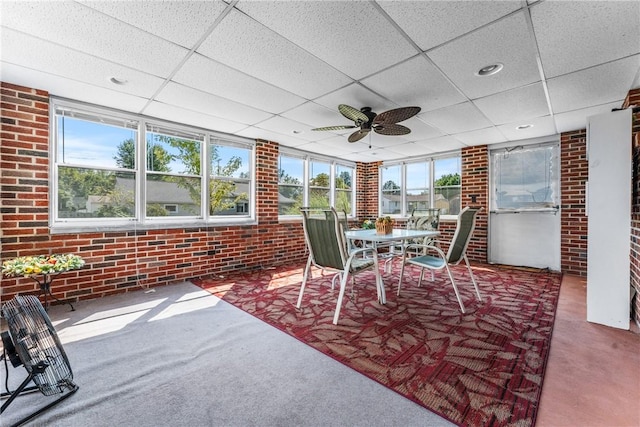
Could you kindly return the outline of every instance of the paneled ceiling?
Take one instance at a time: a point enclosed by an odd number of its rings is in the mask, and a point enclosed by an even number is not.
[[[1,80],[47,91],[54,95],[238,135],[275,141],[281,145],[355,161],[380,161],[432,154],[468,146],[540,138],[586,127],[586,117],[619,107],[630,89],[640,87],[640,1],[160,1],[1,1]],[[311,131],[316,127],[354,124],[337,112],[338,104],[371,108],[377,113],[404,106],[420,106],[420,114],[401,123],[413,131],[405,136],[384,136],[372,133],[356,143],[346,142],[351,130],[328,132]],[[486,77],[476,75],[481,68],[500,63],[503,71]]]

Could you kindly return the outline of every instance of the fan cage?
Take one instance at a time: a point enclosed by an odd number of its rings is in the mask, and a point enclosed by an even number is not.
[[[73,389],[76,385],[72,382],[73,374],[69,362],[55,330],[45,310],[37,297],[32,295],[17,296],[2,307],[3,316],[7,322],[10,335],[21,361],[29,373],[33,375],[33,380],[43,394],[47,396],[62,393],[65,389]],[[42,366],[46,366],[43,371]]]

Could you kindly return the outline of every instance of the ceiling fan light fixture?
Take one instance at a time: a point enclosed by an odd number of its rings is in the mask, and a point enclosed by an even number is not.
[[[502,70],[504,66],[502,63],[498,63],[489,65],[483,67],[479,70],[476,73],[477,76],[488,76],[496,74]]]

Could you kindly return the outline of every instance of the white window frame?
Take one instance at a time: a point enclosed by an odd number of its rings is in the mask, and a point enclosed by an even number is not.
[[[255,166],[256,144],[253,140],[197,127],[185,125],[67,99],[51,97],[50,101],[49,168],[50,173],[49,200],[49,223],[52,234],[95,231],[120,231],[196,227],[203,227],[219,225],[247,225],[256,224],[256,175]],[[58,162],[58,147],[57,142],[58,132],[56,116],[59,109],[93,116],[97,118],[103,116],[120,120],[137,122],[137,153],[135,170],[136,182],[135,210],[134,217],[122,219],[116,218],[85,218],[58,218],[58,165],[66,165]],[[201,152],[201,215],[190,217],[170,216],[145,218],[146,198],[146,136],[147,124],[188,134],[204,134]],[[249,211],[247,215],[209,215],[209,189],[210,169],[208,162],[211,143],[241,147],[250,150],[248,168],[250,172],[249,185]],[[67,166],[81,167],[92,169],[90,165],[75,164]]]
[[[347,212],[348,218],[355,218],[356,204],[356,190],[357,186],[356,177],[357,173],[356,163],[343,160],[339,160],[327,156],[323,156],[289,148],[281,149],[279,155],[303,160],[303,206],[308,206],[309,202],[310,185],[310,163],[313,161],[328,163],[330,167],[330,199],[329,203],[331,207],[335,207],[336,191],[335,181],[336,173],[337,165],[352,169],[351,196],[351,212]],[[279,220],[286,220],[290,219],[301,220],[301,214],[293,215],[279,215]]]
[[[435,156],[416,158],[410,160],[394,162],[385,162],[379,166],[378,175],[379,184],[378,199],[378,216],[390,216],[394,218],[405,218],[410,216],[412,212],[407,212],[407,165],[417,163],[429,163],[429,203],[430,207],[435,207],[435,163],[439,160],[456,157],[461,158],[462,155],[460,151],[448,152]],[[382,169],[386,167],[398,166],[400,165],[400,172],[401,212],[393,215],[383,214],[383,207],[382,186],[384,185],[383,178]],[[453,220],[457,219],[458,215],[440,215],[441,220]],[[461,179],[460,188],[462,188],[462,170],[460,170]]]

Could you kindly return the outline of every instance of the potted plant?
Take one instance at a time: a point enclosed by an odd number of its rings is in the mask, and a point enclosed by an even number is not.
[[[376,219],[375,225],[377,234],[388,234],[392,233],[393,225],[394,225],[394,221],[391,217],[387,216],[383,217],[380,217]]]

